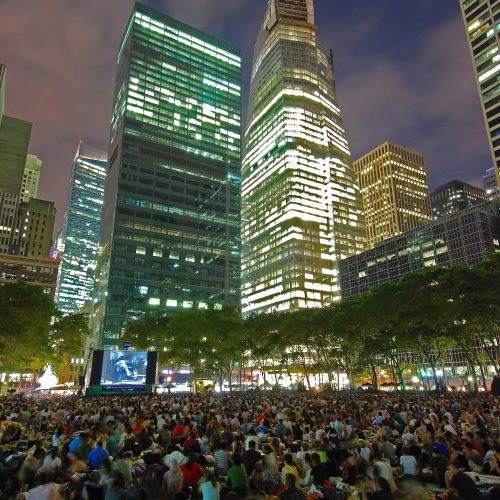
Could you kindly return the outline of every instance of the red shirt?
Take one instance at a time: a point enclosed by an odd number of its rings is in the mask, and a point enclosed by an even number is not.
[[[184,442],[183,447],[185,448],[192,447],[196,447],[199,445],[199,441],[196,439],[188,439]]]
[[[476,440],[470,440],[471,443],[474,447],[480,454],[483,457],[485,453],[484,452],[484,448],[481,442]]]
[[[183,475],[184,481],[184,486],[190,486],[194,488],[197,486],[198,482],[204,474],[202,467],[196,462],[192,464],[190,469],[188,469],[186,464],[181,465],[181,470]]]
[[[187,430],[188,429],[184,426],[182,425],[176,425],[174,428],[172,435],[174,437],[181,437],[185,435]]]

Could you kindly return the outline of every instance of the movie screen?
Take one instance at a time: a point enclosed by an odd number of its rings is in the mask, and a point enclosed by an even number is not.
[[[147,359],[147,352],[123,351],[104,351],[103,365],[101,377],[101,386],[122,385],[142,385],[146,384]]]

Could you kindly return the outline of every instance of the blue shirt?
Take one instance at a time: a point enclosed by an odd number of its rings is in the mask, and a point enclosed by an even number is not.
[[[89,453],[88,457],[88,461],[90,468],[94,470],[96,469],[100,469],[102,464],[103,459],[109,456],[108,452],[101,446],[98,446]]]
[[[75,451],[80,442],[80,437],[75,437],[71,442],[69,446],[69,450],[70,454],[74,454]]]

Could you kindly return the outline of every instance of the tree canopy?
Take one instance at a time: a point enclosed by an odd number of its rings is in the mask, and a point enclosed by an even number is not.
[[[192,309],[179,311],[174,318],[147,315],[127,327],[127,334],[137,347],[159,349],[163,365],[190,367],[193,373],[203,376],[211,375],[220,380],[227,379],[235,365],[251,359],[254,367],[262,369],[273,364],[288,372],[299,371],[304,374],[306,384],[311,374],[326,373],[331,384],[335,384],[334,373],[346,373],[352,387],[356,380],[368,379],[377,388],[378,373],[383,369],[389,372],[393,381],[404,387],[403,371],[418,364],[429,367],[436,385],[438,369],[445,364],[452,349],[460,349],[470,373],[485,385],[485,366],[493,366],[498,373],[500,369],[500,312],[498,302],[500,290],[500,253],[473,267],[432,268],[420,273],[409,274],[398,283],[385,284],[359,297],[353,297],[324,308],[255,315],[241,320],[236,309],[228,306],[219,311]]]

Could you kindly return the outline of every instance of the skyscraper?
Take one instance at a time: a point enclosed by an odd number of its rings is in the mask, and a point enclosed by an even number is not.
[[[460,0],[461,7],[466,29],[469,46],[484,117],[491,153],[496,171],[497,183],[500,183],[498,173],[500,166],[500,70],[499,5],[497,0]]]
[[[56,305],[64,313],[74,313],[79,311],[87,300],[91,298],[94,282],[100,238],[100,231],[107,162],[107,154],[81,142],[73,162],[72,173],[69,189],[69,197],[61,234],[58,238],[61,242],[61,260],[56,292]]]
[[[6,72],[6,68],[4,64],[0,64],[0,127],[1,125],[3,116],[5,109],[5,96],[6,76],[5,78]]]
[[[361,190],[366,221],[366,229],[369,248],[389,238],[419,227],[428,222],[432,219],[432,215],[427,178],[424,159],[421,154],[390,142],[386,142],[354,162],[354,167]]]
[[[240,222],[239,215],[241,144],[241,59],[239,50],[217,39],[137,2],[118,53],[118,63],[101,234],[103,250],[99,264],[97,302],[95,306],[96,321],[103,346],[117,345],[124,322],[146,312],[162,311],[173,315],[180,308],[221,307],[223,303],[239,305]]]
[[[489,199],[492,200],[499,198],[499,185],[497,182],[497,178],[495,166],[487,169],[483,178],[483,188],[487,194]]]
[[[39,182],[41,171],[42,161],[36,155],[28,154],[26,160],[21,189],[21,201],[26,202],[33,198],[37,198]]]
[[[4,114],[0,128],[0,191],[4,192],[15,193],[20,195],[30,138],[31,137],[32,123],[6,115]]]
[[[38,177],[34,183],[35,176],[27,158],[32,126],[29,122],[4,115],[6,76],[5,66],[0,64],[0,283],[21,280],[35,286],[41,287],[45,293],[53,296],[56,282],[58,266],[57,261],[48,258],[56,212],[54,203],[33,198],[30,194],[36,195]],[[26,175],[28,169],[32,175]]]
[[[338,259],[363,251],[365,244],[365,232],[360,193],[357,185],[340,110],[336,98],[332,57],[324,52],[317,39],[312,0],[271,0],[255,46],[242,174],[242,307],[245,314],[324,306],[339,299]]]
[[[34,198],[26,202],[20,202],[18,212],[18,228],[16,229],[18,237],[13,239],[11,253],[25,256],[45,258],[49,258],[52,241],[53,231],[56,215],[56,210],[55,203]]]
[[[13,239],[19,239],[18,225],[19,227],[18,213],[23,177],[31,134],[32,123],[12,117],[4,115],[5,105],[6,67],[0,64],[0,253],[12,253]]]
[[[470,184],[457,180],[453,180],[435,189],[431,194],[431,202],[434,218],[442,217],[465,209],[469,207],[485,203],[488,199],[488,195],[484,190]]]

